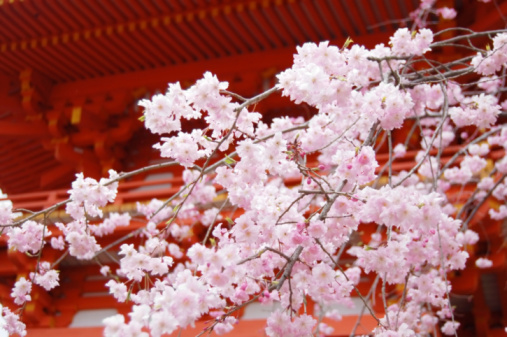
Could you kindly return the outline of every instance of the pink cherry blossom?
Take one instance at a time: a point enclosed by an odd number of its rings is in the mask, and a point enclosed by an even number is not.
[[[21,305],[32,300],[30,294],[32,289],[32,285],[31,281],[27,280],[23,277],[22,277],[18,280],[17,280],[12,291],[11,296],[12,297],[14,298],[14,302],[19,305]]]
[[[20,319],[19,315],[12,313],[8,307],[2,307],[2,319],[0,323],[0,327],[6,330],[10,334],[8,335],[18,334],[21,336],[26,336],[27,332],[26,331],[26,326]]]
[[[455,335],[456,333],[456,331],[460,325],[460,323],[458,322],[447,321],[443,326],[441,329],[442,333],[443,333],[446,335]]]
[[[52,233],[43,225],[34,221],[26,221],[20,227],[14,228],[9,232],[9,237],[8,244],[10,248],[13,248],[22,253],[27,252],[34,254],[38,252],[44,245],[45,241],[43,239]]]
[[[493,265],[493,262],[490,260],[486,258],[478,258],[475,262],[475,263],[477,267],[482,269],[489,268]]]
[[[455,18],[457,14],[456,10],[453,8],[446,7],[442,7],[437,10],[437,13],[442,16],[442,18],[446,19],[451,20]]]

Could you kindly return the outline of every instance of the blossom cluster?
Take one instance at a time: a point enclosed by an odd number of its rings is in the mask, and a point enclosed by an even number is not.
[[[502,68],[507,62],[507,33],[499,34],[493,38],[493,49],[488,51],[484,53],[479,53],[473,58],[471,63],[476,68],[478,73],[484,75],[490,75],[494,74]]]
[[[351,304],[351,293],[363,274],[377,274],[384,284],[405,284],[407,293],[401,305],[389,305],[375,333],[379,335],[411,335],[431,332],[438,321],[443,321],[442,333],[451,334],[460,326],[454,321],[448,295],[451,286],[444,276],[446,272],[465,268],[469,254],[465,248],[478,242],[479,236],[470,229],[462,232],[462,220],[455,218],[455,210],[445,192],[453,184],[465,184],[475,179],[486,167],[491,145],[470,143],[467,152],[457,165],[440,166],[437,158],[428,155],[429,149],[446,147],[456,139],[452,127],[475,126],[479,128],[493,128],[501,109],[496,98],[487,93],[466,97],[455,81],[445,86],[423,83],[404,89],[403,80],[385,81],[396,71],[403,69],[405,61],[398,57],[419,56],[430,50],[434,35],[427,28],[414,33],[401,29],[391,39],[391,48],[380,45],[371,50],[356,46],[340,49],[326,43],[302,45],[294,59],[294,66],[278,75],[280,90],[297,104],[305,102],[318,110],[309,120],[276,118],[268,125],[261,122],[257,114],[248,112],[224,93],[227,86],[209,73],[194,86],[180,92],[190,107],[206,116],[207,129],[184,133],[178,129],[168,129],[163,133],[179,132],[176,136],[161,139],[166,143],[157,146],[165,156],[172,158],[187,168],[184,173],[185,186],[192,186],[196,194],[185,197],[189,204],[181,206],[181,218],[201,216],[206,226],[211,226],[210,247],[205,242],[194,244],[185,255],[191,260],[185,264],[167,265],[173,270],[162,273],[150,269],[149,257],[131,247],[124,251],[120,273],[130,280],[139,279],[144,272],[162,276],[158,288],[176,295],[182,276],[188,284],[201,285],[195,289],[186,289],[187,295],[182,301],[194,312],[193,321],[213,308],[214,322],[210,327],[217,333],[229,333],[235,320],[227,313],[225,303],[241,306],[255,298],[262,303],[278,302],[290,311],[278,310],[268,318],[266,332],[269,336],[310,335],[317,323],[311,316],[290,314],[300,310],[307,296],[323,306],[335,303]],[[378,180],[375,148],[364,143],[377,126],[389,132],[401,127],[407,119],[428,114],[436,116],[421,122],[421,151],[416,157],[421,178],[406,172],[393,177],[389,186],[371,188],[364,185]],[[107,325],[111,336],[135,323],[150,327],[155,335],[184,327],[190,322],[177,317],[168,303],[162,308],[144,290],[133,295],[136,304],[129,324],[119,317]],[[227,202],[243,210],[229,228],[193,210],[197,202],[209,203],[218,193],[211,183],[217,184],[227,191]],[[381,228],[366,245],[352,245],[346,252],[356,258],[354,265],[338,272],[335,256],[362,224],[375,223]],[[212,179],[205,179],[192,167],[198,159],[228,148],[235,143],[235,159],[225,156]],[[126,299],[127,289],[124,284],[110,280],[111,293],[122,302]],[[169,235],[179,241],[190,228],[173,222]],[[323,169],[310,169],[305,165],[304,158],[315,152]],[[290,177],[302,180],[298,190],[289,188],[282,181]],[[294,293],[285,278],[276,275],[275,270],[288,271],[292,286],[303,291]],[[393,160],[405,156],[406,146],[399,144],[393,149]],[[190,156],[178,155],[179,145],[191,144]],[[157,210],[158,221],[175,214],[163,208]],[[215,295],[213,304],[196,292],[202,286],[208,296]],[[149,312],[147,321],[137,320],[136,310]],[[171,324],[158,321],[161,310],[171,318]],[[246,118],[250,122],[226,137],[227,131],[243,123]],[[477,266],[484,268],[491,266],[487,259],[477,259]],[[157,207],[142,208],[146,215],[150,216]],[[196,270],[198,277],[188,278],[188,270]],[[482,183],[486,190],[493,187],[494,178],[491,183]],[[219,144],[216,150],[208,143],[210,139]],[[197,298],[205,310],[196,310]],[[151,102],[145,101],[147,119]],[[500,198],[501,188],[495,188],[495,196]],[[160,232],[152,226],[150,237]],[[175,117],[177,113],[167,108],[166,112]],[[308,213],[312,206],[321,212]],[[493,92],[490,86],[481,85],[483,89]],[[317,172],[331,168],[324,176]]]

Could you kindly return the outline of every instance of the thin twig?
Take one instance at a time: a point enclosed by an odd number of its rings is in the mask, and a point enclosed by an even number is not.
[[[264,247],[264,248],[260,250],[257,254],[253,255],[238,262],[237,265],[240,265],[252,260],[256,259],[262,256],[262,254],[266,252],[266,251],[270,251],[275,253],[281,256],[287,260],[288,261],[292,260],[291,259],[291,258],[279,251],[270,247]]]
[[[221,213],[223,209],[227,203],[229,199],[228,197],[227,197],[222,204],[220,208],[216,214],[213,221],[209,226],[207,231],[205,237],[202,242],[202,245],[205,245],[210,235],[211,231],[215,224],[218,217]]]

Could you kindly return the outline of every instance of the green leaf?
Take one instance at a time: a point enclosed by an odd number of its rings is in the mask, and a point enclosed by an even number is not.
[[[225,163],[230,165],[231,164],[236,163],[236,161],[228,156],[229,155],[225,155]]]
[[[231,225],[235,224],[234,223],[234,222],[230,217],[226,217],[226,221]]]
[[[347,38],[343,46],[343,49],[348,48],[349,45],[354,42],[350,37],[347,37]]]
[[[139,121],[144,122],[146,118],[144,114],[142,116],[138,118]]]

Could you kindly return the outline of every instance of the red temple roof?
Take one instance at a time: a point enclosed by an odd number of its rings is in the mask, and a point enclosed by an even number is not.
[[[248,97],[273,84],[275,74],[290,65],[296,46],[308,41],[329,40],[340,46],[349,36],[356,42],[369,45],[384,41],[418,5],[418,0],[374,1],[294,1],[284,0],[214,1],[142,0],[63,1],[17,0],[2,2],[0,6],[0,92],[0,188],[9,194],[66,187],[77,172],[83,171],[90,176],[98,177],[109,169],[129,170],[147,163],[151,156],[138,154],[150,151],[151,141],[138,120],[136,101],[157,91],[164,91],[168,82],[181,81],[184,86],[190,84],[207,70],[230,82],[235,91]],[[288,101],[274,98],[262,104],[263,111],[283,109]]]

